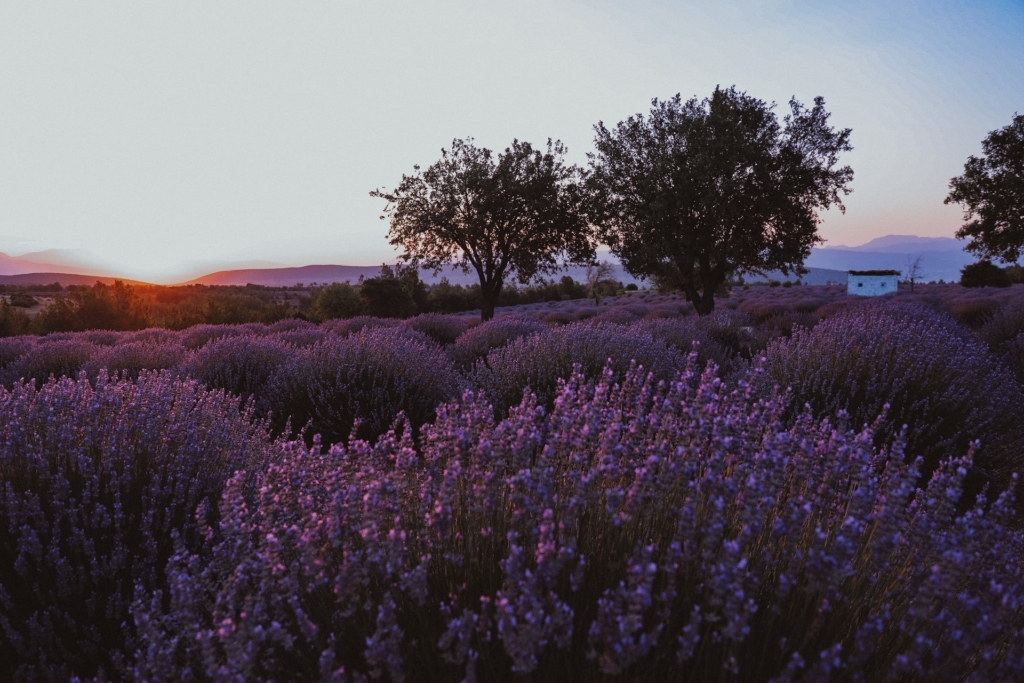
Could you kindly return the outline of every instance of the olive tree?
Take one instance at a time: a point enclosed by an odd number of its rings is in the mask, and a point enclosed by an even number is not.
[[[732,274],[761,273],[774,270],[803,272],[802,263],[818,241],[819,211],[834,205],[845,212],[840,196],[849,194],[853,173],[849,166],[837,166],[840,153],[851,150],[849,129],[835,130],[829,126],[823,99],[818,96],[809,110],[792,98],[789,113],[779,122],[773,106],[733,88],[716,88],[709,98],[683,101],[678,94],[668,101],[653,100],[650,115],[636,114],[609,130],[601,121],[596,126],[596,152],[590,155],[590,183],[603,238],[629,273],[666,283],[682,291],[701,316],[714,311],[714,293]]]
[[[538,274],[557,270],[563,262],[584,263],[593,260],[594,248],[587,212],[587,194],[582,184],[583,170],[564,163],[565,147],[559,142],[548,141],[546,152],[535,148],[530,143],[517,141],[497,155],[469,140],[454,140],[450,150],[442,150],[440,159],[423,171],[415,165],[413,175],[404,175],[395,191],[374,190],[371,195],[388,201],[382,217],[390,220],[389,243],[405,250],[402,258],[437,272],[450,263],[466,272],[475,271],[480,281],[482,321],[491,320],[502,287],[514,275],[524,284]]]
[[[995,259],[1013,263],[1019,259],[1024,248],[1024,115],[1015,114],[1010,125],[989,133],[982,144],[984,154],[980,157],[970,156],[965,165],[963,175],[951,179],[949,193],[944,203],[957,203],[964,207],[964,224],[955,235],[961,239],[973,239],[965,248],[984,259]]]

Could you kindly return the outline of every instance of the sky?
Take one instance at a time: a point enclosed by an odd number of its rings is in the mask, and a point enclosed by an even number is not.
[[[541,144],[550,136],[568,145],[570,161],[584,165],[598,120],[610,125],[650,108],[651,98],[706,96],[720,83],[779,104],[780,116],[792,95],[806,104],[823,95],[834,126],[852,128],[853,151],[843,158],[856,172],[846,213],[824,212],[820,232],[829,244],[857,245],[888,233],[951,237],[962,220],[959,207],[942,205],[949,183],[989,131],[1008,125],[1014,112],[1024,112],[1024,0],[837,2],[820,1],[523,1],[225,2],[56,2],[3,0],[0,4],[0,252],[15,255],[47,249],[83,250],[130,276],[165,282],[225,262],[375,264],[396,259],[373,188],[393,188],[414,166],[434,163],[453,138],[474,137],[478,145],[501,150],[517,138]]]

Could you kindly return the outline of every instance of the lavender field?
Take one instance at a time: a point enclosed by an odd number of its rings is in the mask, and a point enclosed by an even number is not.
[[[1024,681],[1024,531],[1013,489],[1024,464],[1024,285],[995,289],[931,284],[884,299],[849,298],[840,286],[735,287],[711,315],[698,318],[682,296],[650,294],[505,307],[483,325],[475,315],[426,314],[408,319],[359,318],[111,332],[94,331],[0,338],[0,670],[21,681]]]

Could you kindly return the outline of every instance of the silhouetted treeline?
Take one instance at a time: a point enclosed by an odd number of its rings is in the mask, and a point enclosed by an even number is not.
[[[428,312],[455,313],[479,309],[482,301],[479,285],[461,286],[444,280],[431,286],[421,281],[415,267],[383,266],[379,275],[354,284],[342,283],[277,288],[257,285],[235,286],[192,285],[171,287],[128,284],[117,280],[111,286],[98,282],[92,286],[0,286],[0,336],[82,331],[96,329],[124,331],[158,327],[179,330],[199,324],[271,323],[291,317],[318,321],[367,315],[391,318],[405,318]],[[593,296],[586,286],[566,276],[557,281],[540,280],[526,287],[505,286],[498,301],[499,306],[577,299]],[[603,295],[612,295],[623,289],[620,282],[604,281],[599,283]]]

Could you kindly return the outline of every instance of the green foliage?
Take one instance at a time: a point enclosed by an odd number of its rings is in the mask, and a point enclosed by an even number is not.
[[[417,308],[413,296],[412,278],[399,276],[392,268],[386,265],[382,265],[381,274],[377,277],[364,280],[360,286],[360,294],[363,308],[367,315],[384,318],[406,318],[415,315]],[[404,268],[399,272],[404,276]],[[415,282],[419,283],[417,275]]]
[[[33,321],[32,327],[35,332],[43,334],[54,332],[98,329],[119,331],[144,329],[150,325],[149,309],[132,286],[116,279],[111,287],[99,281],[92,287],[74,288],[68,298],[57,296]]]
[[[610,130],[601,123],[597,125],[596,153],[591,157],[591,187],[604,241],[610,245],[628,272],[673,283],[703,316],[713,310],[715,291],[735,273],[798,270],[817,241],[818,210],[841,205],[841,196],[849,194],[853,173],[849,166],[837,167],[839,153],[851,150],[849,128],[837,131],[829,127],[823,98],[816,98],[813,108],[807,110],[794,98],[781,127],[769,104],[733,89],[716,89],[708,99],[682,101],[679,95],[665,102],[654,100],[648,118],[639,113]]]
[[[966,266],[961,270],[961,277],[960,284],[965,287],[973,288],[978,287],[1008,287],[1013,285],[1009,275],[1001,268],[986,259]]]
[[[6,337],[22,335],[28,333],[30,321],[27,315],[22,311],[13,306],[0,296],[0,337]]]
[[[1024,267],[1017,265],[1011,265],[1004,268],[1004,271],[1010,279],[1013,284],[1020,284],[1024,283]]]
[[[1024,244],[1024,115],[1015,114],[1010,125],[990,133],[982,143],[983,157],[970,156],[965,164],[963,175],[950,179],[950,193],[943,202],[963,205],[965,223],[956,234],[959,239],[972,239],[965,248],[985,259],[998,259],[1013,263],[1020,258]]]
[[[359,292],[347,282],[342,283],[333,283],[323,288],[317,295],[311,307],[311,313],[314,319],[318,321],[340,318],[350,318],[359,315],[362,311],[362,302]]]
[[[503,153],[493,156],[491,150],[476,147],[471,139],[453,141],[451,150],[442,150],[442,158],[421,173],[419,166],[392,191],[374,190],[370,195],[387,200],[383,218],[390,218],[390,243],[404,249],[406,258],[435,270],[453,262],[466,272],[475,271],[480,279],[481,319],[490,320],[505,282],[514,274],[523,284],[539,273],[555,271],[561,257],[576,262],[591,261],[595,252],[590,237],[580,168],[564,165],[565,147],[559,142],[548,142],[547,151],[535,150],[530,143],[516,140]]]
[[[32,296],[23,292],[15,293],[10,295],[10,305],[21,308],[31,308],[37,305],[38,301]]]

